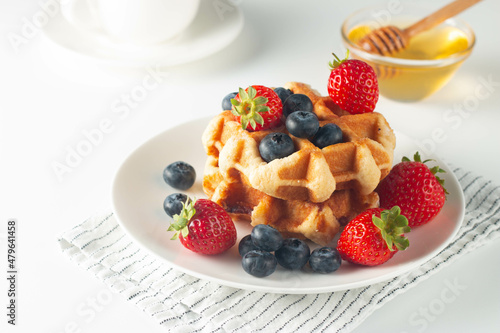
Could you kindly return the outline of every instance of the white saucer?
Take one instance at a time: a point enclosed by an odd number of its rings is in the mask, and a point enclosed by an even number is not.
[[[244,20],[241,10],[237,7],[218,9],[213,5],[213,1],[206,0],[201,2],[198,14],[190,27],[184,32],[173,40],[164,43],[142,46],[120,42],[113,39],[109,36],[102,32],[90,32],[79,29],[70,23],[60,14],[53,17],[43,30],[44,34],[54,43],[66,49],[91,58],[102,64],[124,66],[142,66],[146,65],[171,66],[187,63],[209,56],[227,46],[238,36],[242,29]]]

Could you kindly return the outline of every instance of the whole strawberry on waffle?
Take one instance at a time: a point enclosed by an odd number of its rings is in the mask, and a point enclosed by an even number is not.
[[[328,83],[328,92],[333,101],[343,109],[348,111],[353,114],[372,112],[375,108],[379,95],[377,76],[373,68],[365,62],[357,59],[349,59],[349,51],[347,51],[346,58],[341,60],[334,54],[334,60],[330,63],[331,71]]]
[[[328,96],[322,96],[305,83],[289,82],[282,89],[287,92],[286,101],[281,97],[284,111],[281,120],[269,128],[260,130],[247,130],[236,117],[234,110],[226,110],[211,120],[202,137],[202,141],[207,154],[203,184],[204,190],[208,197],[225,208],[234,219],[250,220],[253,225],[264,223],[272,225],[285,234],[304,237],[322,245],[328,244],[338,232],[341,226],[366,209],[378,206],[378,195],[373,191],[392,168],[395,135],[383,116],[376,112],[353,114],[343,110]],[[297,116],[310,117],[305,111],[313,113],[317,120],[318,129],[314,137],[302,137],[290,133],[288,120]],[[290,152],[270,160],[261,156],[269,150],[263,148],[270,139],[274,145],[286,145]],[[340,141],[323,146],[318,138],[321,131],[328,140],[340,134]],[[296,105],[300,108],[310,104],[312,109],[304,111],[286,109],[291,105]],[[265,104],[265,99],[259,99],[259,104]],[[299,102],[306,97],[307,103]],[[241,105],[238,100],[233,106]],[[249,119],[244,125],[252,124]],[[259,98],[251,92],[253,98]],[[290,98],[296,100],[291,103]]]

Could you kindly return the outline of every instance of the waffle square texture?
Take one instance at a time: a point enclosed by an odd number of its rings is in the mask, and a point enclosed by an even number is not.
[[[364,210],[378,205],[378,195],[373,192],[378,184],[389,172],[392,166],[395,136],[384,117],[378,113],[351,115],[337,107],[328,96],[324,98],[304,83],[291,82],[285,86],[293,92],[307,95],[313,103],[315,112],[320,120],[320,127],[330,122],[338,125],[343,132],[344,142],[320,149],[308,140],[291,136],[296,148],[294,153],[284,158],[266,162],[261,158],[258,147],[261,140],[268,134],[274,132],[288,133],[284,125],[268,130],[251,132],[242,129],[240,124],[234,120],[230,111],[225,111],[211,120],[202,137],[202,141],[207,154],[203,184],[205,194],[225,208],[235,219],[251,221],[252,225],[263,223],[272,225],[284,233],[296,237],[307,238],[321,245],[327,245],[338,232],[341,226]]]

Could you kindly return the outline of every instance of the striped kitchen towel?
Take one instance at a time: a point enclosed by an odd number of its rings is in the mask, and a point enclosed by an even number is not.
[[[465,220],[455,239],[440,253],[417,269],[388,281],[361,288],[320,294],[297,295],[293,294],[275,294],[237,289],[193,277],[172,268],[134,243],[119,225],[112,214],[93,217],[64,233],[58,240],[63,254],[149,315],[169,332],[256,332],[260,331],[287,332],[291,331],[310,332],[350,332],[376,309],[468,252],[491,241],[500,236],[500,186],[496,186],[483,178],[456,168],[455,173],[464,191],[466,206]]]

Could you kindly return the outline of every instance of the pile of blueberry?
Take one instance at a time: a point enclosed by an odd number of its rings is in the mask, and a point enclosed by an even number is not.
[[[334,144],[341,143],[343,140],[342,131],[337,125],[330,123],[320,127],[318,118],[313,111],[314,107],[312,102],[308,96],[303,94],[294,94],[291,90],[280,87],[273,89],[281,99],[283,107],[283,115],[286,119],[285,124],[289,133],[296,137],[310,140],[313,144],[321,149]],[[269,134],[263,139],[259,145],[260,156],[268,163],[275,159],[283,158],[292,154],[295,150],[293,141],[288,134],[279,132]],[[222,108],[227,111],[232,107],[230,101],[238,93],[234,92],[225,96],[222,102]]]
[[[243,237],[240,242],[238,248],[239,252],[242,257],[242,266],[245,271],[251,275],[258,277],[265,277],[271,275],[276,269],[278,264],[287,269],[294,270],[300,270],[308,263],[312,270],[319,273],[328,273],[336,271],[341,266],[341,259],[340,255],[336,249],[329,247],[318,248],[311,252],[307,243],[302,240],[295,238],[290,238],[284,239],[280,232],[276,229],[268,225],[261,224],[254,227],[250,235]]]

